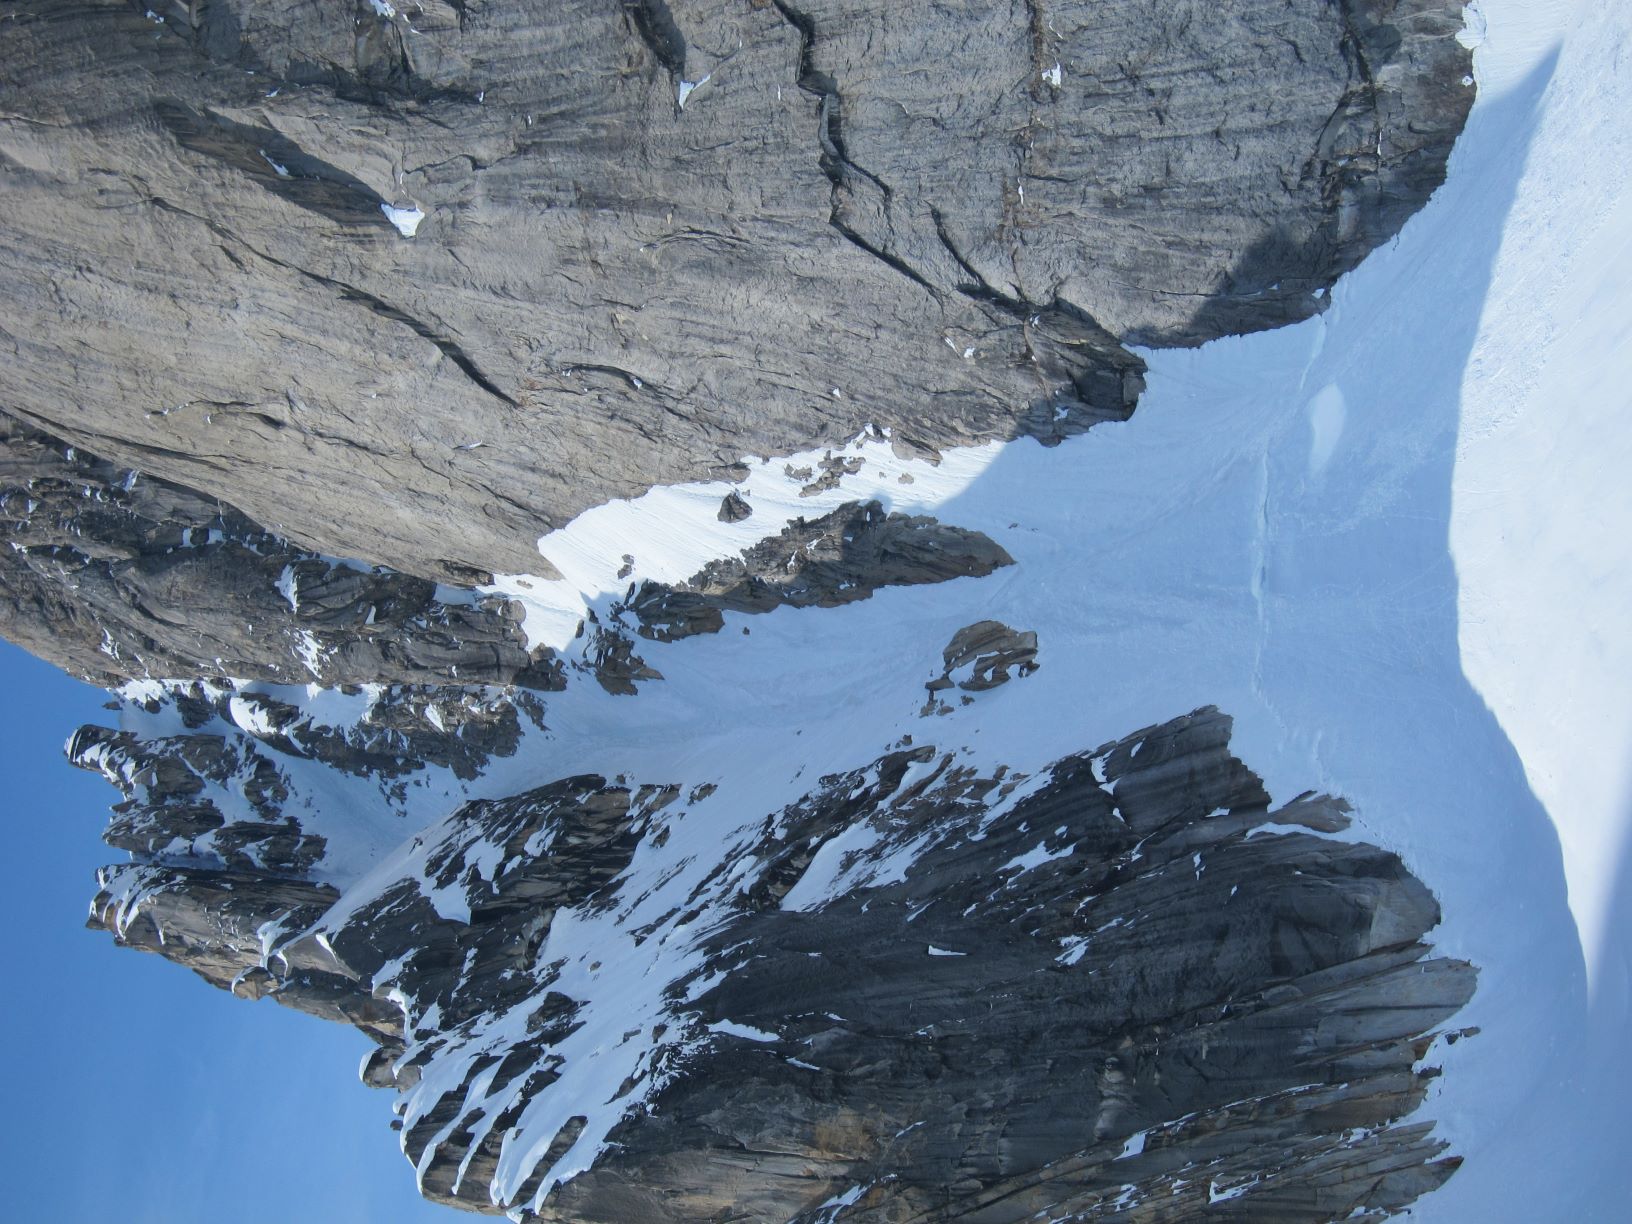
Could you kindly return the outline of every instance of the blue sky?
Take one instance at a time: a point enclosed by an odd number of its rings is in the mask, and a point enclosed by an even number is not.
[[[99,834],[118,792],[66,763],[62,745],[81,722],[109,720],[104,693],[69,679],[8,643],[0,642],[0,771],[7,871],[0,897],[0,979],[6,983],[0,1021],[8,1067],[3,1128],[8,1167],[17,1172],[7,1196],[10,1218],[53,1224],[90,1224],[117,1217],[124,1224],[292,1224],[410,1224],[473,1218],[423,1202],[414,1190],[412,1171],[389,1129],[391,1094],[362,1087],[356,1069],[369,1044],[359,1033],[280,1008],[237,1000],[157,957],[116,948],[108,937],[83,929],[97,866],[124,857],[101,844]]]

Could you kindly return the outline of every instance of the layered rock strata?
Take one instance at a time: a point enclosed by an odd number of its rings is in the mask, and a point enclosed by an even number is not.
[[[665,642],[722,629],[726,612],[761,614],[783,607],[836,607],[867,598],[880,588],[938,583],[962,577],[983,577],[1014,562],[1007,552],[984,534],[942,523],[928,516],[888,513],[875,501],[849,504],[817,519],[797,519],[736,557],[714,561],[683,584],[641,583],[617,609],[634,617],[641,636]]]
[[[507,685],[559,690],[562,671],[549,650],[530,649],[511,603],[388,569],[320,556],[255,523],[228,504],[61,442],[0,414],[0,628],[14,641],[83,679],[111,686],[128,680],[201,675],[290,684]],[[466,582],[490,580],[492,575],[468,574]]]
[[[1425,1125],[1408,1122],[1433,1072],[1420,1062],[1475,984],[1472,968],[1428,950],[1439,907],[1392,853],[1326,835],[1348,824],[1342,800],[1308,793],[1276,808],[1257,777],[1228,751],[1229,718],[1204,710],[1024,774],[978,769],[926,744],[892,751],[865,768],[825,778],[799,803],[742,824],[754,832],[708,864],[654,921],[644,918],[688,829],[718,796],[584,775],[461,809],[346,894],[262,872],[207,871],[156,863],[107,870],[92,918],[122,942],[187,964],[218,985],[353,1023],[382,1044],[364,1077],[400,1091],[404,1143],[427,1195],[472,1209],[559,1221],[876,1220],[1091,1218],[1384,1219],[1442,1181],[1457,1165]],[[608,1085],[608,1098],[581,1096],[586,1083]]]
[[[987,620],[968,625],[956,633],[943,651],[943,671],[924,686],[932,696],[956,688],[967,694],[988,691],[1007,683],[1013,677],[1025,677],[1037,669],[1038,638],[1034,632],[1016,630],[998,621]]]
[[[532,541],[586,508],[669,482],[740,475],[742,458],[841,443],[871,423],[915,444],[942,446],[1024,434],[1050,442],[1131,411],[1143,366],[1124,344],[1186,345],[1308,317],[1334,279],[1392,234],[1436,186],[1472,99],[1458,0],[1033,1],[1024,5],[855,4],[840,0],[552,0],[547,4],[262,0],[21,0],[0,24],[0,298],[7,302],[0,410],[111,463],[197,490],[310,551],[457,583],[473,572],[544,573]]]

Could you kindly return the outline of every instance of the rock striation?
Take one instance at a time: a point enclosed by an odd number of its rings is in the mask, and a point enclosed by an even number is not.
[[[944,650],[942,674],[924,685],[932,697],[955,687],[965,694],[984,692],[1003,685],[1011,679],[1011,668],[1015,676],[1025,677],[1037,670],[1037,635],[1030,631],[1017,631],[998,621],[986,620],[967,626],[957,632]]]
[[[532,542],[586,508],[664,483],[740,475],[742,459],[843,443],[870,424],[927,447],[1030,434],[1048,443],[1131,411],[1143,365],[1125,344],[1184,345],[1300,319],[1322,308],[1325,287],[1396,230],[1436,187],[1471,102],[1459,0],[1038,1],[994,8],[906,0],[879,8],[833,0],[560,0],[549,5],[193,0],[20,0],[1,27],[0,298],[7,301],[0,411],[115,464],[216,498],[304,549],[445,582],[479,572],[542,573]]]
[[[82,678],[98,684],[202,674],[288,684],[511,685],[543,690],[561,688],[560,665],[547,650],[530,649],[510,603],[388,569],[318,555],[266,530],[227,504],[60,442],[0,413],[0,533],[8,547],[0,549],[0,626],[12,640]]]
[[[405,1148],[428,1196],[468,1208],[559,1221],[847,1220],[1092,1218],[1383,1219],[1441,1182],[1457,1165],[1425,1125],[1408,1122],[1433,1073],[1419,1063],[1474,987],[1468,964],[1432,955],[1424,941],[1439,907],[1392,853],[1325,835],[1348,825],[1342,800],[1308,793],[1275,807],[1258,778],[1229,751],[1230,719],[1208,708],[1024,774],[980,771],[927,744],[891,751],[864,768],[830,776],[703,868],[656,921],[635,922],[648,892],[666,887],[655,860],[717,796],[585,775],[462,808],[344,893],[263,871],[207,871],[156,863],[105,870],[91,921],[125,943],[185,964],[220,986],[352,1023],[380,1043],[364,1079],[398,1090]]]
[[[850,503],[814,520],[797,519],[736,557],[714,561],[681,586],[644,581],[619,608],[637,619],[640,636],[665,642],[699,634],[720,632],[726,612],[761,614],[782,607],[835,607],[867,598],[882,587],[940,583],[960,577],[982,577],[1014,562],[1008,553],[984,534],[941,523],[928,516],[887,513],[878,502]]]

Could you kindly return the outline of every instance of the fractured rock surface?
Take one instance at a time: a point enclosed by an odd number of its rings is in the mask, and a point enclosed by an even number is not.
[[[1030,631],[1017,631],[999,621],[986,620],[965,627],[956,633],[943,652],[944,667],[941,675],[925,685],[931,695],[955,687],[968,693],[983,692],[1007,683],[1011,678],[1011,670],[1021,678],[1037,670],[1037,635]]]
[[[667,641],[722,629],[724,612],[765,613],[780,607],[835,607],[870,597],[880,587],[938,583],[961,577],[982,577],[1014,562],[1006,551],[984,534],[941,523],[928,516],[887,513],[877,501],[848,504],[818,519],[796,519],[776,535],[766,538],[736,557],[713,562],[681,586],[644,581],[623,606],[638,620],[641,636]]]
[[[561,688],[560,668],[547,650],[531,650],[507,601],[440,587],[424,578],[319,556],[252,522],[229,505],[63,444],[0,413],[0,533],[8,547],[0,548],[0,627],[10,639],[84,679],[111,686],[127,680],[204,674],[292,684],[512,684],[544,690]]]
[[[1471,101],[1459,0],[1039,0],[1006,6],[836,0],[555,0],[548,4],[132,0],[21,0],[0,24],[0,299],[6,300],[0,410],[117,465],[197,490],[311,552],[461,583],[473,572],[545,573],[533,541],[586,508],[663,483],[740,475],[742,458],[842,443],[870,423],[916,445],[943,446],[1026,433],[1051,442],[1132,410],[1143,365],[1123,344],[1185,344],[1307,317],[1332,281],[1395,231],[1436,186]]]
[[[719,797],[584,775],[461,809],[346,894],[262,873],[135,865],[105,870],[92,921],[125,942],[189,965],[217,984],[353,1023],[382,1044],[364,1077],[402,1092],[403,1141],[433,1199],[559,1221],[851,1220],[1088,1218],[1383,1219],[1440,1183],[1457,1164],[1411,1115],[1432,1073],[1419,1066],[1436,1034],[1473,991],[1473,968],[1432,954],[1423,939],[1440,917],[1433,896],[1387,851],[1319,836],[1348,824],[1342,800],[1307,793],[1275,808],[1258,778],[1229,752],[1229,718],[1203,710],[1024,775],[976,770],[928,745],[892,751],[864,769],[827,777],[801,801],[757,821],[653,922],[634,919],[665,888],[690,823]]]
[[[174,713],[176,732],[156,737],[95,726],[81,728],[67,746],[71,763],[101,775],[124,795],[102,837],[110,845],[142,859],[203,871],[263,871],[291,881],[311,876],[331,849],[315,818],[324,815],[341,826],[365,823],[362,812],[322,812],[312,794],[303,792],[293,774],[304,768],[368,781],[390,827],[407,801],[409,791],[434,770],[469,783],[494,761],[514,755],[525,730],[544,726],[544,708],[531,692],[404,687],[329,694],[331,704],[350,710],[343,719],[327,719],[268,692],[237,690],[219,683],[197,682],[143,699],[149,713]]]

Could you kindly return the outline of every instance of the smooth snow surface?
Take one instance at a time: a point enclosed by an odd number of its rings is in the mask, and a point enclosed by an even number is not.
[[[420,873],[437,826],[465,797],[505,795],[574,773],[719,789],[664,810],[673,837],[640,845],[614,908],[558,913],[539,961],[564,964],[554,988],[583,1003],[582,1024],[558,1049],[561,1079],[525,1109],[506,1139],[494,1185],[509,1205],[569,1117],[588,1111],[590,1122],[545,1178],[545,1189],[589,1166],[626,1110],[644,1108],[671,1070],[656,1072],[655,1024],[687,1031],[686,1041],[759,1040],[747,1025],[702,1026],[685,1008],[709,988],[698,943],[756,864],[710,881],[709,870],[828,774],[863,768],[906,736],[966,765],[1024,773],[1006,803],[1043,784],[1046,763],[1210,704],[1235,717],[1234,749],[1280,802],[1314,788],[1351,801],[1355,836],[1397,850],[1443,903],[1438,948],[1480,966],[1479,993],[1456,1022],[1482,1031],[1427,1056],[1445,1069],[1424,1109],[1466,1163],[1412,1218],[1437,1221],[1620,1220],[1632,1189],[1627,1163],[1629,864],[1632,540],[1632,81],[1628,10],[1616,5],[1484,0],[1468,12],[1480,97],[1445,186],[1399,237],[1335,287],[1324,316],[1279,331],[1148,356],[1148,389],[1133,419],[1047,449],[1027,439],[948,452],[939,463],[899,459],[872,430],[842,449],[865,465],[834,489],[799,497],[823,451],[752,464],[745,483],[682,485],[593,509],[539,542],[561,579],[503,576],[494,587],[523,604],[527,636],[581,661],[580,622],[643,580],[678,581],[803,517],[867,498],[991,535],[1017,562],[987,578],[888,590],[846,607],[726,616],[722,634],[635,647],[665,678],[615,698],[577,670],[514,758],[496,759],[473,784],[426,769],[403,791],[290,765],[292,802],[332,846],[319,870],[348,893],[326,928],[395,880]],[[1040,669],[937,718],[918,714],[953,633],[984,618],[1038,633]],[[409,1097],[408,1126],[526,1023],[522,1007],[450,1042]],[[810,910],[857,883],[878,831],[860,825],[824,846],[782,904]],[[359,699],[292,688],[276,695],[340,723],[359,714]],[[265,735],[259,710],[234,704],[229,735]],[[720,499],[734,488],[755,511],[741,523],[718,522]],[[510,1103],[476,1079],[468,1099],[492,1120]],[[1071,850],[1040,841],[1011,872]],[[166,716],[131,713],[128,724],[159,735]],[[451,917],[469,905],[451,892],[434,900]],[[700,895],[691,927],[672,915]],[[896,874],[911,860],[866,866]]]
[[[1582,6],[1536,119],[1530,153],[1503,237],[1462,382],[1462,426],[1456,454],[1451,541],[1459,575],[1463,667],[1514,742],[1530,783],[1560,829],[1566,875],[1593,986],[1625,969],[1606,965],[1615,893],[1632,813],[1632,576],[1627,544],[1632,531],[1632,323],[1632,121],[1632,11],[1614,4]],[[1499,24],[1484,55],[1505,52]]]

